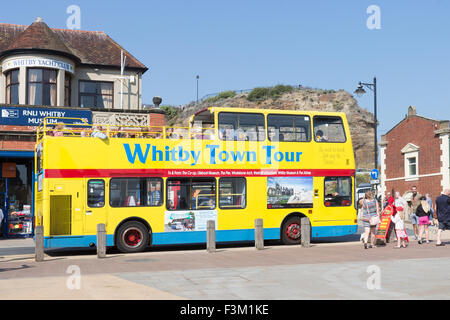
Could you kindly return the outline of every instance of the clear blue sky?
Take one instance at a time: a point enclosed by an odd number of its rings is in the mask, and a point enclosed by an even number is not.
[[[242,89],[279,84],[297,84],[326,89],[343,89],[352,93],[356,88],[358,81],[369,82],[376,76],[378,81],[378,97],[379,133],[383,134],[403,118],[409,105],[415,105],[420,115],[443,120],[450,119],[449,60],[450,1],[444,0],[412,1],[400,0],[344,0],[340,1],[326,0],[307,1],[303,0],[247,0],[131,1],[5,1],[0,12],[0,22],[29,25],[39,16],[52,28],[66,28],[67,6],[74,4],[81,8],[81,29],[103,31],[129,51],[149,68],[143,79],[143,103],[152,103],[152,96],[163,96],[163,104],[181,105],[196,99],[196,74],[200,75],[199,96],[231,89]],[[381,30],[369,30],[365,24],[369,16],[366,12],[368,5],[378,5],[381,10]],[[373,94],[369,91],[364,97],[357,99],[361,107],[373,112]]]

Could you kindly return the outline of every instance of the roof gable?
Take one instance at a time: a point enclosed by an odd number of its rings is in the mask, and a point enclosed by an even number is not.
[[[133,68],[142,69],[144,73],[148,68],[132,55],[103,32],[93,31],[87,31],[64,29],[55,29],[49,28],[43,21],[36,21],[29,26],[25,26],[0,23],[0,55],[2,55],[19,50],[48,50],[60,52],[64,54],[73,56],[80,60],[82,64],[113,67],[120,67],[120,62],[121,50],[123,50],[126,61],[126,68]]]

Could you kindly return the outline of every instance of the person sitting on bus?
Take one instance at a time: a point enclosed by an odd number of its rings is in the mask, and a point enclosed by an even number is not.
[[[91,134],[91,137],[97,137],[101,139],[107,139],[107,135],[102,131],[102,126],[95,126],[94,130]]]
[[[53,136],[64,136],[64,131],[63,133],[64,127],[62,124],[57,124],[55,127],[55,131],[53,131]]]
[[[324,142],[328,141],[328,138],[325,136],[324,135],[322,130],[318,130],[316,133],[316,141],[320,142]]]

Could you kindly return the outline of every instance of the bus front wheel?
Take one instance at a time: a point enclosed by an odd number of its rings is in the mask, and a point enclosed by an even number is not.
[[[297,216],[295,216],[288,219],[283,223],[281,235],[281,240],[283,244],[290,245],[296,245],[301,243],[301,218]]]
[[[146,248],[149,241],[149,233],[146,227],[141,223],[137,221],[130,221],[125,223],[119,228],[116,239],[116,244],[118,249],[122,252],[128,253],[141,252]]]

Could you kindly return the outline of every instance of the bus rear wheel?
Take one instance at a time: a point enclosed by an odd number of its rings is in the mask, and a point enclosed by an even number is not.
[[[116,239],[116,243],[117,247],[121,252],[128,253],[140,252],[146,249],[149,239],[149,233],[146,227],[141,223],[137,221],[130,221],[123,224],[118,230]]]
[[[283,244],[290,245],[296,245],[301,243],[301,218],[299,217],[292,217],[288,219],[283,223],[281,234],[281,240]]]

